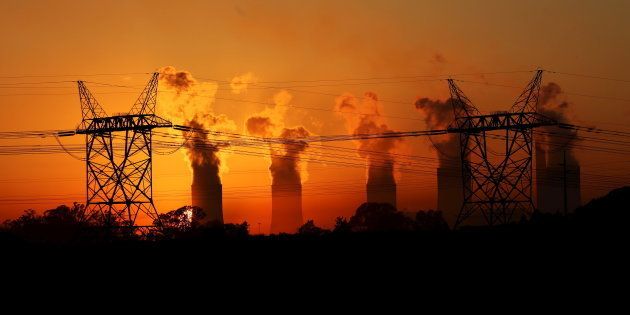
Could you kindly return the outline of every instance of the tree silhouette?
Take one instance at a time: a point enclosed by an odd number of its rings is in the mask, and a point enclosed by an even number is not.
[[[340,234],[347,234],[351,232],[352,232],[351,227],[351,226],[346,218],[341,217],[337,217],[335,221],[335,225],[333,229],[333,233]]]
[[[243,223],[239,224],[233,224],[229,223],[223,225],[223,232],[225,237],[231,239],[243,239],[248,237],[249,235],[249,226],[248,222],[244,221]]]
[[[46,242],[65,242],[77,239],[86,228],[91,226],[91,223],[86,220],[85,215],[85,205],[74,203],[72,207],[61,205],[56,208],[44,211],[42,215],[38,215],[35,210],[30,209],[25,211],[20,217],[12,220],[7,220],[2,224],[8,231],[25,239]]]
[[[193,206],[185,206],[178,209],[167,212],[168,213],[159,214],[158,219],[154,220],[153,225],[162,227],[164,229],[180,232],[190,231],[190,230],[198,227],[203,219],[206,215],[204,211],[201,208]]]
[[[441,211],[427,210],[429,211],[418,211],[416,214],[415,226],[416,230],[423,231],[445,231],[449,230],[448,224],[444,219]]]
[[[388,203],[364,203],[358,207],[354,215],[350,218],[349,223],[353,232],[377,232],[392,231],[411,231],[414,227],[414,222],[396,209],[395,207]]]
[[[328,231],[321,228],[315,225],[313,220],[307,220],[307,222],[301,226],[298,230],[298,234],[304,236],[314,237],[318,237],[322,236],[328,232]]]

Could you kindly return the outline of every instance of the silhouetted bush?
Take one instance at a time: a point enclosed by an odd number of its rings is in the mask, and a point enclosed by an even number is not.
[[[298,230],[298,234],[302,236],[315,237],[320,237],[329,232],[330,231],[321,228],[315,225],[313,220],[308,220],[306,223],[301,226]]]
[[[198,228],[201,224],[201,221],[206,215],[201,208],[190,206],[185,206],[178,209],[167,212],[159,215],[158,219],[154,220],[153,224],[162,228],[163,235],[170,238],[183,237],[183,234],[189,233],[193,230]]]
[[[447,223],[444,219],[441,211],[427,210],[429,211],[420,211],[416,213],[415,224],[415,229],[419,231],[448,231],[449,227]]]
[[[414,221],[398,211],[395,207],[388,203],[364,203],[358,207],[354,215],[350,218],[349,223],[352,232],[373,232],[396,231],[412,231],[414,227]]]
[[[78,238],[80,233],[84,231],[91,226],[85,219],[85,206],[76,203],[71,207],[61,205],[56,208],[44,211],[43,215],[38,215],[35,210],[30,209],[25,211],[20,217],[12,220],[7,220],[3,223],[4,229],[13,234],[25,239],[33,241],[54,242],[66,242],[74,240]]]
[[[246,221],[240,224],[224,224],[223,227],[224,235],[226,238],[233,239],[246,239],[249,235],[249,225]]]
[[[333,229],[333,233],[338,234],[347,234],[352,232],[351,226],[347,219],[346,219],[342,217],[337,217],[335,221],[335,225]]]

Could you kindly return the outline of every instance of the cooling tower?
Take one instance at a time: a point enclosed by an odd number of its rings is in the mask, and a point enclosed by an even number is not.
[[[272,185],[272,209],[271,232],[272,234],[285,233],[296,233],[299,228],[303,223],[302,208],[302,188],[301,184],[285,185]]]
[[[191,185],[192,197],[192,205],[201,208],[206,214],[206,216],[203,222],[223,224],[222,201],[222,184],[206,185]]]
[[[367,198],[367,202],[376,203],[388,203],[395,207],[397,206],[396,189],[396,183],[390,183],[388,184],[367,184],[366,187]]]
[[[442,212],[443,217],[450,226],[453,227],[457,219],[457,217],[462,207],[463,201],[463,196],[462,175],[461,168],[453,166],[454,167],[441,167],[437,168],[437,184],[438,188],[437,205],[437,209]]]
[[[564,154],[561,150],[547,151],[540,146],[536,146],[536,168],[537,210],[546,213],[564,213],[565,191],[566,184],[566,199],[568,212],[571,212],[581,205],[581,201],[580,168],[576,161],[567,161],[566,168],[564,165]]]

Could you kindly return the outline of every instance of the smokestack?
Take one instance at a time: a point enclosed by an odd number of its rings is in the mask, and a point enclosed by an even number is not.
[[[310,132],[303,127],[299,126],[294,128],[281,128],[283,116],[281,111],[267,111],[265,115],[251,116],[246,122],[246,128],[249,134],[264,137],[269,137],[275,135],[286,140],[283,144],[270,144],[271,164],[269,168],[272,179],[271,189],[272,193],[272,208],[271,233],[295,233],[303,223],[302,206],[302,181],[306,174],[306,170],[299,167],[305,167],[299,160],[309,144],[298,139],[310,136]],[[274,98],[277,104],[287,104],[290,100],[290,95],[284,91],[277,94]]]
[[[537,209],[540,211],[547,212],[544,209],[547,207],[546,202],[549,189],[548,185],[547,172],[546,151],[544,147],[538,140],[535,144],[535,154],[536,158],[535,162],[536,172],[535,171],[536,177]]]
[[[380,166],[370,165],[368,169],[368,179],[366,187],[367,202],[378,203],[388,203],[395,207],[397,206],[396,189],[396,184],[393,175],[393,162],[389,161]]]
[[[367,168],[366,198],[367,202],[388,203],[395,207],[397,206],[396,187],[396,181],[394,176],[395,160],[394,153],[401,138],[391,138],[389,139],[368,139],[357,142],[359,155],[366,160]],[[363,99],[359,100],[351,94],[344,94],[336,99],[336,110],[342,113],[349,131],[354,134],[371,134],[393,132],[384,122],[380,114],[379,104],[377,95],[372,92],[366,92]]]
[[[201,132],[193,131],[192,140],[186,143],[187,153],[193,174],[193,179],[191,189],[192,205],[201,208],[206,215],[204,221],[211,224],[223,224],[222,189],[221,180],[219,176],[220,160],[217,155],[219,149],[216,145],[208,142],[207,134]],[[201,124],[194,120],[186,123],[186,126],[193,128],[202,128]]]
[[[299,228],[303,223],[302,206],[302,176],[299,166],[301,154],[306,150],[308,143],[294,139],[307,137],[311,134],[303,127],[298,127],[294,128],[284,128],[279,137],[289,140],[279,148],[271,147],[272,162],[270,168],[272,179],[272,210],[271,233],[296,233]]]
[[[442,213],[449,226],[454,226],[463,204],[464,195],[460,153],[460,140],[458,135],[449,134],[441,136],[430,137],[431,144],[436,151],[439,163],[436,171],[438,191],[437,192],[437,207]],[[426,98],[419,98],[415,104],[416,109],[423,113],[425,122],[428,129],[445,129],[454,119],[452,103],[450,100],[443,101]]]
[[[565,191],[566,193],[566,209],[571,212],[581,205],[580,167],[572,146],[577,140],[577,133],[573,130],[544,127],[540,130],[547,133],[536,135],[536,169],[537,207],[539,211],[549,213],[563,213],[565,206]],[[568,112],[570,108],[570,102],[558,100],[558,96],[563,92],[558,84],[551,82],[541,87],[538,112],[546,116],[565,123],[569,122]]]
[[[437,209],[442,212],[444,218],[451,227],[453,227],[456,221],[463,204],[463,189],[461,168],[449,167],[439,167],[437,170]]]
[[[282,233],[296,233],[299,228],[303,223],[302,206],[302,185],[298,183],[284,185],[280,184],[272,184],[272,208],[271,233],[275,234]]]
[[[160,111],[176,124],[181,124],[193,128],[192,133],[184,132],[184,136],[188,139],[184,145],[187,161],[190,165],[192,173],[191,196],[192,205],[201,208],[206,215],[204,219],[205,223],[223,224],[222,187],[220,175],[221,160],[219,154],[219,146],[215,143],[209,142],[206,133],[197,131],[211,129],[215,131],[222,130],[230,131],[236,129],[233,121],[224,115],[215,115],[212,111],[212,103],[219,84],[215,82],[201,82],[195,79],[190,72],[178,70],[171,66],[167,66],[160,69],[160,81],[162,92],[160,102],[161,106]]]
[[[201,208],[206,214],[203,221],[213,224],[223,224],[222,199],[222,184],[207,185],[203,184],[197,184],[194,180],[191,186],[192,200],[192,205]]]

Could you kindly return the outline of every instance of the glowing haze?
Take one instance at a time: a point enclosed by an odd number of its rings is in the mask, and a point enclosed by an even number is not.
[[[3,121],[2,131],[68,129],[76,128],[81,116],[75,83],[66,81],[83,80],[108,113],[127,113],[153,71],[160,71],[158,114],[180,125],[199,126],[211,130],[272,137],[422,130],[445,125],[451,110],[446,104],[449,94],[445,80],[450,74],[482,113],[508,109],[534,74],[530,72],[512,72],[540,68],[563,72],[627,79],[630,68],[630,21],[626,16],[630,9],[628,1],[408,1],[185,1],[62,1],[1,1],[0,99]],[[157,145],[154,149],[154,197],[159,211],[169,211],[190,203],[194,167],[206,167],[209,180],[222,184],[225,222],[249,222],[253,232],[269,232],[271,213],[271,185],[278,177],[301,182],[304,220],[313,218],[318,226],[331,227],[338,216],[350,216],[365,199],[366,183],[370,178],[396,184],[398,208],[409,211],[436,208],[436,168],[451,155],[451,138],[432,137],[442,156],[426,138],[335,143],[287,146],[280,144],[254,148],[221,146],[219,137],[195,138],[211,149],[200,153],[192,141],[173,154]],[[65,154],[0,155],[0,219],[12,218],[30,207],[39,211],[85,199],[85,164]],[[628,105],[615,99],[630,99],[628,84],[545,72],[541,110],[578,123],[612,129],[627,129]],[[569,157],[579,160],[583,173],[618,177],[630,173],[630,166],[623,155],[577,149]],[[601,182],[583,184],[585,201],[613,188]],[[57,145],[53,138],[3,141],[2,145]],[[181,132],[161,129],[175,138],[156,135],[154,139],[182,141]],[[82,145],[83,137],[61,138],[64,145]],[[583,97],[578,95],[605,96],[609,99]]]

